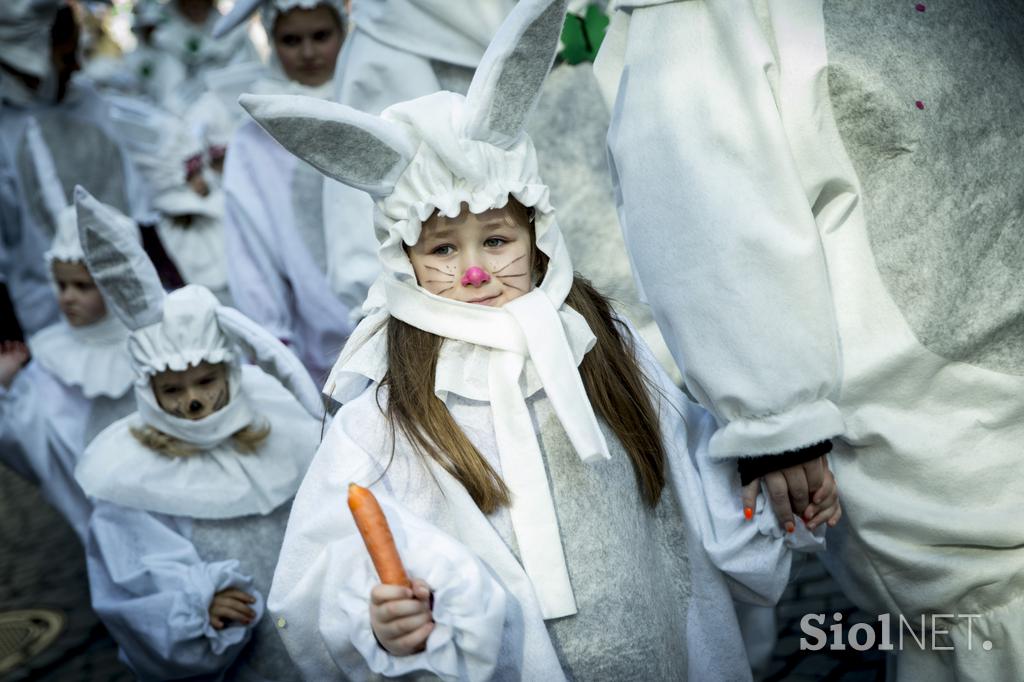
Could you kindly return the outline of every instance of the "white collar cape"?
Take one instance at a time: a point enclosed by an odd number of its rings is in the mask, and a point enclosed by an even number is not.
[[[256,452],[248,454],[237,451],[230,440],[221,439],[190,457],[170,457],[159,454],[139,443],[129,430],[147,424],[139,413],[135,413],[115,423],[99,434],[89,446],[76,470],[76,478],[87,495],[125,506],[150,512],[202,519],[223,519],[256,514],[265,515],[291,499],[296,492],[319,443],[320,422],[309,415],[282,385],[258,368],[245,366],[241,371],[240,389],[228,404],[245,405],[243,412],[254,425],[269,424],[271,431],[265,442]]]
[[[126,345],[129,331],[113,314],[109,314],[94,324],[83,327],[73,327],[62,321],[40,331],[27,341],[34,360],[65,384],[80,389],[85,397],[91,399],[99,397],[118,398],[126,394],[136,379]]]

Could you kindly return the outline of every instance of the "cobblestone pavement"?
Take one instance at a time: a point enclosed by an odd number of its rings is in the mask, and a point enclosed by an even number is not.
[[[0,682],[39,680],[50,682],[126,682],[134,678],[116,658],[116,646],[90,609],[83,552],[68,524],[39,496],[37,490],[0,465],[0,611],[45,607],[62,612],[66,619],[65,629],[51,646],[20,668],[0,678]],[[794,577],[776,610],[780,635],[763,682],[871,682],[884,680],[884,657],[880,652],[799,651],[800,619],[805,613],[825,613],[827,618],[841,610],[846,624],[870,620],[842,595],[819,561],[811,557],[794,568]]]
[[[135,679],[117,660],[116,646],[90,609],[83,550],[70,527],[40,496],[36,489],[0,464],[0,611],[42,608],[61,612],[65,618],[65,628],[51,645],[25,664],[0,678],[0,682],[35,680],[50,682],[120,682]]]

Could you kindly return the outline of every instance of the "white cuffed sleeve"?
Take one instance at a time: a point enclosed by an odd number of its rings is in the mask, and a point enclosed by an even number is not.
[[[264,611],[264,597],[254,589],[251,578],[239,572],[237,560],[204,563],[184,534],[187,521],[173,517],[162,516],[99,501],[93,514],[87,546],[87,561],[93,607],[120,646],[122,656],[141,679],[162,679],[221,674],[229,667],[247,642]],[[220,630],[214,629],[209,621],[208,610],[214,594],[228,588],[236,588],[252,595],[258,601],[250,606],[257,614],[250,626],[232,622]]]
[[[684,375],[687,388],[715,417],[721,427],[710,440],[708,452],[714,460],[796,450],[844,433],[845,424],[833,400],[840,376],[840,354],[828,274],[819,233],[823,217],[845,209],[838,185],[843,179],[809,170],[790,141],[802,128],[815,126],[828,107],[824,64],[785,58],[795,45],[818,38],[811,29],[820,1],[739,3],[728,0],[696,0],[636,9],[616,26],[627,34],[608,43],[622,50],[622,69],[608,141],[621,222],[639,284]],[[762,17],[754,7],[771,5]]]
[[[387,492],[391,484],[340,425],[348,419],[342,412],[366,408],[368,401],[362,400],[344,406],[332,425],[296,497],[268,603],[287,649],[307,680],[366,679],[375,674],[391,677],[426,671],[447,680],[487,680],[493,674],[503,647],[516,646],[515,642],[503,642],[509,602],[515,601],[485,564],[465,546],[407,509]],[[433,616],[435,623],[424,652],[410,656],[394,657],[378,645],[369,624],[369,591],[380,582],[346,504],[347,484],[352,481],[370,486],[385,512],[408,576],[423,579],[434,592]]]

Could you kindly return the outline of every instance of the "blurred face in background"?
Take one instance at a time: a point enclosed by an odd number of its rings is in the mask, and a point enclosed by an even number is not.
[[[54,260],[52,264],[52,274],[58,290],[58,303],[61,311],[70,326],[75,327],[84,327],[99,321],[106,315],[105,303],[88,270],[83,263]]]
[[[273,46],[286,76],[291,80],[310,87],[317,87],[329,81],[333,77],[336,61],[344,39],[344,31],[339,17],[331,7],[322,4],[312,9],[296,8],[282,14],[276,20],[273,31]]]

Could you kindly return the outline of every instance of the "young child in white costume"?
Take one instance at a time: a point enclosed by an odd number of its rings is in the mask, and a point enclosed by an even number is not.
[[[74,479],[74,469],[88,442],[109,424],[134,410],[130,389],[134,379],[126,347],[128,330],[108,309],[87,268],[78,235],[76,211],[109,213],[111,220],[122,220],[128,237],[138,241],[138,231],[131,220],[93,198],[84,189],[76,188],[75,205],[68,206],[46,145],[33,122],[29,124],[27,134],[46,203],[58,229],[51,248],[45,254],[64,319],[34,334],[27,342],[33,361],[18,372],[17,364],[6,366],[0,379],[0,453],[2,460],[27,478],[36,480],[45,499],[60,511],[84,543],[91,506]],[[4,353],[6,363],[26,358],[25,350],[11,349]]]
[[[254,122],[247,119],[232,138],[225,164],[224,185],[226,210],[225,232],[230,253],[228,280],[236,306],[292,348],[318,383],[324,381],[354,325],[349,320],[351,310],[362,304],[361,300],[344,301],[333,294],[326,278],[327,249],[322,209],[323,175],[282,148]],[[345,14],[342,1],[257,0],[237,3],[216,27],[215,36],[228,32],[258,9],[274,50],[268,75],[254,84],[250,91],[262,94],[293,94],[329,99],[335,60],[345,35]]]
[[[376,308],[359,326],[332,373],[328,391],[342,404],[297,496],[268,603],[291,655],[308,680],[357,679],[425,672],[447,679],[746,679],[750,677],[729,590],[746,599],[775,600],[788,580],[791,546],[817,544],[805,526],[785,535],[761,503],[752,522],[744,522],[734,462],[709,462],[706,444],[716,425],[711,416],[676,390],[638,337],[585,282],[576,278],[537,167],[534,146],[522,130],[553,58],[566,5],[548,2],[520,2],[488,48],[466,97],[445,91],[390,107],[378,118],[335,104],[300,98],[244,96],[241,103],[282,144],[331,176],[374,195],[383,273],[370,297]],[[352,481],[373,487],[388,516],[414,589],[381,585],[343,500]],[[833,487],[827,515],[812,522],[818,527],[837,510]]]
[[[84,220],[79,224],[87,259],[98,282],[131,332],[128,345],[135,374],[134,391],[138,411],[103,430],[88,448],[75,474],[83,489],[95,502],[86,551],[93,607],[119,643],[122,657],[142,680],[201,676],[290,681],[296,674],[270,622],[263,617],[264,603],[293,497],[319,440],[321,398],[297,359],[273,337],[233,309],[222,307],[208,290],[192,284],[165,296],[147,256],[117,224]],[[259,366],[242,366],[245,356],[254,357]]]

